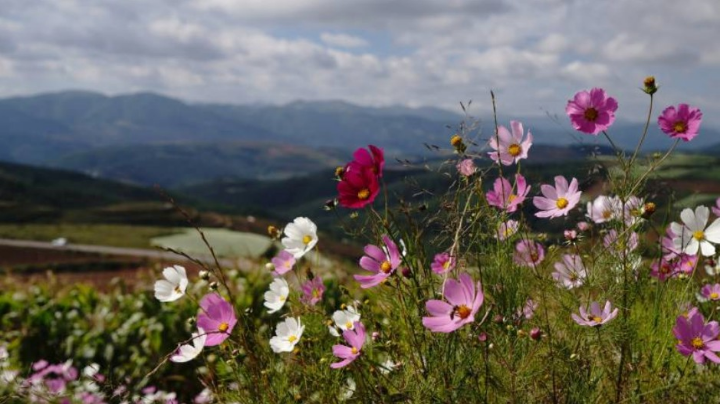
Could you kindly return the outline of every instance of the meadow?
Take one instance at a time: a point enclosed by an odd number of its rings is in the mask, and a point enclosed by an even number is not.
[[[703,135],[701,110],[684,104],[653,111],[654,79],[647,78],[638,97],[648,97],[649,108],[646,126],[634,150],[617,149],[611,132],[619,102],[599,88],[579,92],[566,104],[567,117],[580,136],[595,136],[610,147],[610,154],[571,164],[532,166],[536,140],[521,122],[495,122],[494,134],[478,133],[473,122],[462,122],[438,150],[444,163],[401,173],[386,170],[382,145],[361,146],[328,180],[336,196],[325,203],[325,217],[312,210],[284,223],[270,223],[266,233],[280,247],[265,258],[259,255],[244,268],[227,268],[219,253],[246,239],[232,239],[226,247],[199,228],[191,241],[218,259],[197,260],[193,271],[178,265],[150,265],[148,279],[131,285],[119,278],[104,292],[82,285],[67,287],[50,282],[21,287],[6,276],[0,296],[0,390],[6,402],[91,403],[207,403],[364,402],[381,403],[502,403],[692,403],[720,401],[720,329],[717,310],[720,299],[720,273],[715,246],[720,243],[720,200],[713,182],[699,190],[687,179],[715,159],[672,154],[676,145]],[[365,247],[349,262],[325,253],[325,242],[339,242],[343,236]],[[651,124],[675,142],[672,148],[655,153],[640,152]],[[153,227],[129,238],[158,240]],[[182,246],[190,232],[170,241]],[[268,200],[267,205],[282,206],[282,201]],[[5,226],[2,232],[22,229]]]

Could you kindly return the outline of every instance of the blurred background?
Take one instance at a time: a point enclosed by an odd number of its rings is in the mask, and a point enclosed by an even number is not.
[[[494,128],[490,90],[496,93],[499,124],[518,119],[534,135],[529,182],[536,183],[562,170],[586,179],[609,150],[605,138],[576,134],[563,111],[575,91],[601,86],[621,104],[611,134],[620,147],[632,149],[641,135],[649,97],[640,90],[645,76],[655,75],[659,88],[644,153],[666,150],[671,143],[655,124],[662,108],[683,102],[700,108],[705,113],[699,137],[682,147],[653,180],[657,192],[671,193],[680,206],[713,202],[720,192],[720,74],[720,3],[714,0],[593,2],[580,0],[396,1],[275,0],[124,0],[1,0],[0,10],[0,270],[23,278],[46,277],[49,270],[64,285],[82,280],[102,285],[118,275],[129,281],[149,268],[177,261],[179,256],[161,252],[169,248],[204,258],[208,253],[192,226],[201,226],[221,257],[242,268],[243,260],[272,256],[276,248],[267,236],[268,225],[282,226],[298,215],[311,217],[329,237],[321,237],[321,251],[355,260],[360,252],[338,226],[351,212],[324,210],[325,203],[335,197],[334,168],[350,160],[354,150],[372,143],[385,149],[389,173],[384,177],[390,190],[420,207],[433,204],[432,190],[447,189],[448,179],[438,171],[452,155],[448,141],[453,134],[468,127],[478,165],[487,164],[483,148]]]

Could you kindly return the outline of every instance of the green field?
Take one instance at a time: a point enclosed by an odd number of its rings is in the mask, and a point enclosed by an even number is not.
[[[157,237],[172,235],[182,231],[181,228],[123,225],[91,224],[0,224],[0,238],[28,240],[47,241],[62,237],[66,238],[69,243],[99,245],[132,248],[152,248],[150,240]]]
[[[241,232],[237,232],[225,229],[204,228],[203,231],[209,243],[212,245],[215,252],[219,257],[231,258],[232,257],[240,257],[257,258],[263,255],[274,246],[271,239],[265,236],[249,233]],[[151,240],[151,245],[163,248],[171,248],[185,253],[192,256],[208,255],[208,250],[199,233],[194,229],[185,229],[182,233],[157,237]]]

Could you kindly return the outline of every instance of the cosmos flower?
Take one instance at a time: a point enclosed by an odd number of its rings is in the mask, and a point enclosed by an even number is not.
[[[179,265],[175,265],[175,266],[164,268],[162,273],[166,280],[159,280],[154,283],[155,298],[162,302],[169,302],[177,300],[184,295],[188,284],[188,280],[185,268]]]
[[[349,305],[346,309],[342,310],[335,311],[332,316],[334,327],[330,326],[329,328],[331,335],[338,337],[341,335],[337,330],[338,329],[342,331],[349,330],[353,329],[355,323],[360,321],[361,316],[355,307]]]
[[[380,148],[373,145],[368,145],[369,151],[363,148],[358,148],[353,154],[353,162],[349,163],[345,170],[347,172],[359,169],[364,170],[368,170],[378,177],[382,177],[385,162],[383,149]]]
[[[713,213],[716,217],[720,217],[720,199],[719,197],[716,201],[716,206],[711,208]]]
[[[298,217],[291,223],[290,223],[285,227],[284,232],[286,236],[281,241],[286,250],[293,255],[295,259],[299,259],[312,249],[318,243],[317,227],[311,220],[305,217]]]
[[[274,353],[287,352],[292,352],[299,341],[303,333],[305,327],[301,323],[300,318],[291,318],[293,317],[284,319],[284,322],[279,323],[276,328],[275,336],[270,339],[270,345]]]
[[[171,361],[178,363],[182,363],[187,362],[197,357],[201,352],[206,343],[207,335],[203,329],[199,327],[198,332],[192,334],[192,344],[182,344],[170,358]]]
[[[555,187],[545,184],[541,186],[542,197],[537,196],[533,198],[533,203],[540,211],[535,214],[536,217],[545,218],[553,218],[567,215],[570,210],[576,206],[580,199],[582,192],[578,190],[578,182],[574,177],[569,185],[566,179],[562,176],[555,176]]]
[[[499,126],[497,136],[492,136],[489,141],[489,145],[494,151],[488,153],[491,159],[497,163],[499,162],[505,165],[510,165],[528,157],[528,152],[532,144],[533,139],[532,134],[528,131],[526,139],[523,142],[523,127],[522,123],[515,121],[511,121],[511,126],[512,134],[503,126]]]
[[[207,335],[205,346],[215,346],[220,344],[228,338],[237,322],[234,310],[231,304],[226,301],[217,293],[211,293],[204,296],[200,302],[200,310],[197,317],[197,326],[205,331]]]
[[[587,202],[587,217],[597,224],[604,223],[619,218],[621,209],[621,203],[617,197],[611,197],[600,195],[591,202]]]
[[[374,274],[372,275],[354,275],[355,279],[360,282],[361,288],[369,288],[378,285],[390,276],[397,268],[401,264],[402,260],[398,247],[389,236],[385,235],[382,238],[384,245],[384,249],[374,245],[367,245],[364,250],[365,254],[359,261],[360,267]]]
[[[271,261],[274,268],[274,273],[278,275],[283,275],[291,270],[295,264],[296,260],[293,254],[286,250],[283,250],[278,253]]]
[[[581,91],[575,94],[573,100],[569,100],[566,108],[566,112],[570,119],[571,123],[575,130],[585,133],[595,135],[609,128],[615,120],[614,114],[618,107],[617,101],[613,97],[608,97],[604,90],[599,88],[594,88],[589,91]]]
[[[698,108],[692,107],[686,104],[679,104],[677,109],[673,106],[666,108],[658,118],[658,124],[661,130],[671,138],[677,139],[681,139],[686,142],[692,140],[698,133],[703,114]]]
[[[586,270],[579,255],[572,254],[564,254],[561,261],[554,264],[556,271],[552,273],[552,276],[560,286],[570,289],[581,286],[584,282],[587,275]]]
[[[464,159],[456,165],[458,172],[462,175],[466,177],[469,177],[473,175],[477,170],[477,169],[472,159]]]
[[[518,265],[533,268],[539,265],[543,261],[545,254],[542,244],[525,239],[520,241],[516,244],[515,251],[513,258],[514,262]]]
[[[448,272],[455,268],[456,263],[455,259],[451,254],[447,252],[435,254],[431,267],[432,271],[438,274],[443,274]]]
[[[426,302],[426,309],[430,315],[422,319],[423,325],[431,331],[446,333],[452,332],[467,324],[474,322],[476,313],[477,313],[484,301],[484,296],[480,282],[474,283],[471,277],[466,273],[460,274],[459,281],[452,279],[446,279],[443,289],[444,296],[447,301],[433,299]]]
[[[360,322],[356,322],[352,329],[345,330],[342,335],[348,346],[337,344],[332,347],[333,355],[342,360],[340,362],[332,363],[330,368],[337,369],[348,365],[358,358],[360,355],[366,339],[366,330],[364,325]]]
[[[496,179],[493,185],[493,190],[487,192],[486,196],[488,204],[504,210],[509,213],[515,212],[520,204],[524,202],[531,187],[527,186],[525,178],[521,174],[516,174],[515,179],[515,187],[511,186],[508,180],[501,177]]]
[[[289,287],[287,282],[285,279],[278,277],[273,280],[269,287],[269,291],[265,292],[264,297],[265,301],[263,305],[269,309],[268,313],[274,313],[280,310],[284,305],[289,294]]]
[[[502,241],[507,239],[512,236],[516,233],[519,227],[519,222],[511,219],[505,222],[501,222],[498,226],[496,234],[497,238]]]
[[[600,326],[615,318],[619,311],[616,307],[613,311],[612,306],[610,301],[607,301],[603,309],[601,310],[598,302],[592,302],[589,308],[586,312],[586,308],[581,306],[579,309],[580,316],[572,312],[571,316],[576,323],[582,326],[586,326],[595,327]]]
[[[673,240],[675,248],[687,254],[696,255],[700,249],[703,256],[713,256],[715,252],[714,244],[720,243],[720,219],[716,219],[710,226],[706,227],[709,217],[709,209],[704,206],[697,206],[694,212],[689,208],[684,209],[680,214],[683,225],[676,222],[671,223],[671,229],[675,236]]]
[[[338,200],[340,205],[347,208],[356,209],[362,208],[374,201],[379,192],[379,188],[378,177],[372,170],[364,169],[351,163],[341,180],[337,185],[337,190],[339,194]]]
[[[720,340],[717,339],[720,332],[720,328],[716,321],[711,321],[706,324],[702,314],[696,313],[695,315],[687,317],[682,315],[677,317],[673,333],[678,341],[676,348],[681,355],[686,356],[692,355],[694,361],[699,364],[703,364],[708,359],[715,363],[720,363],[720,358],[714,353],[720,351]]]
[[[301,287],[303,294],[301,298],[301,301],[308,305],[313,306],[322,300],[325,289],[324,284],[322,280],[319,276],[316,276],[311,280],[306,281]]]
[[[704,298],[708,300],[715,301],[720,300],[720,284],[708,285],[703,286],[701,290],[701,294]]]
[[[615,229],[611,229],[603,238],[603,244],[610,253],[617,257],[621,257],[629,254],[637,248],[639,243],[639,238],[637,232],[630,232],[629,236],[625,236],[624,238],[619,238],[620,234]]]

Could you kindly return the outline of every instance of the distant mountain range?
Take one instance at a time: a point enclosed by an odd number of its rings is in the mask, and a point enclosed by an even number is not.
[[[230,178],[241,179],[279,179],[306,174],[337,165],[349,159],[353,149],[370,144],[376,144],[385,148],[389,159],[428,156],[428,151],[424,144],[433,144],[444,147],[464,117],[441,109],[394,107],[377,108],[356,106],[342,101],[296,102],[281,106],[253,106],[206,104],[191,104],[157,94],[142,93],[109,97],[94,92],[69,91],[25,97],[0,99],[0,136],[4,147],[0,149],[0,160],[14,162],[65,168],[100,177],[147,185],[158,184],[168,187],[177,187]],[[534,133],[536,145],[544,144],[559,147],[582,144],[606,145],[605,139],[575,133],[564,116],[556,119],[549,117],[515,117]],[[641,132],[643,125],[617,122],[612,129],[613,138],[623,148],[633,147]],[[702,150],[717,145],[720,132],[704,127],[701,135],[686,146]],[[646,145],[648,149],[662,149],[671,144],[653,123]],[[482,145],[493,130],[490,117],[482,117],[479,134],[476,140]],[[564,154],[575,156],[575,151]]]

